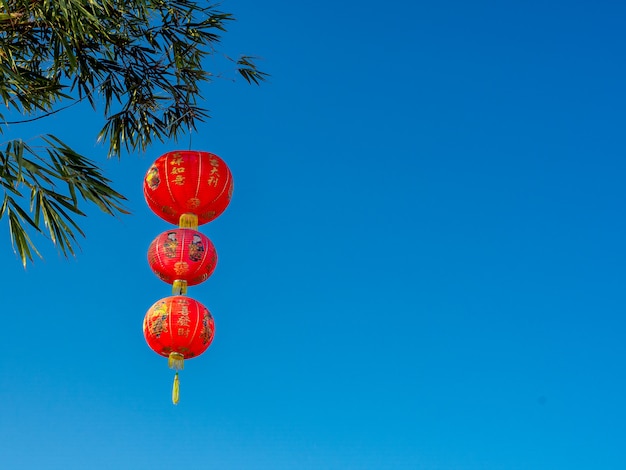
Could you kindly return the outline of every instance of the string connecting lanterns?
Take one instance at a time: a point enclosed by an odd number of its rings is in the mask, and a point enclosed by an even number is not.
[[[143,321],[143,332],[149,347],[158,354],[168,358],[168,366],[175,370],[172,398],[174,405],[179,401],[179,371],[184,368],[184,360],[199,356],[207,350],[213,340],[215,328],[212,314],[202,303],[187,296],[188,287],[202,283],[212,275],[217,263],[217,252],[211,240],[199,231],[197,227],[215,219],[224,212],[231,200],[233,188],[232,174],[222,159],[212,153],[199,151],[173,151],[160,156],[149,169],[144,179],[143,189],[146,202],[154,213],[166,221],[177,226],[158,235],[151,243],[148,250],[148,262],[151,269],[160,280],[172,285],[172,295],[158,300],[148,310]]]

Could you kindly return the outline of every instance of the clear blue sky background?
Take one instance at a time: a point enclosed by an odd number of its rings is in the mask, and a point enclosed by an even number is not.
[[[153,215],[142,200],[142,178],[151,162],[165,151],[189,147],[188,139],[154,146],[146,155],[127,155],[120,161],[105,161],[105,150],[94,142],[101,120],[82,107],[9,132],[27,137],[52,131],[105,166],[114,186],[128,197],[131,216],[114,219],[90,210],[81,254],[68,262],[46,247],[46,258],[24,271],[10,248],[6,219],[0,222],[3,298],[3,343],[0,376],[0,467],[8,469],[268,469],[577,470],[626,468],[625,290],[626,274],[626,92],[625,3],[604,1],[341,1],[336,2],[228,0],[221,7],[239,18],[224,38],[225,51],[260,55],[271,79],[260,88],[219,79],[204,92],[213,116],[193,137],[191,147],[220,154],[235,174],[235,192],[231,206],[219,219],[201,228],[215,243],[221,260],[213,277],[189,292],[214,312],[216,339],[205,355],[188,362],[181,378],[181,403],[170,404],[171,370],[146,346],[140,326],[147,308],[170,290],[150,272],[144,256],[151,240],[170,226]]]

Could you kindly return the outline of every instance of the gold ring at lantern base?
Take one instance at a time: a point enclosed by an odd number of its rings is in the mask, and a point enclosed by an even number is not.
[[[180,353],[176,352],[173,352],[169,354],[168,359],[168,365],[170,369],[179,370],[183,370],[184,368],[184,355]]]

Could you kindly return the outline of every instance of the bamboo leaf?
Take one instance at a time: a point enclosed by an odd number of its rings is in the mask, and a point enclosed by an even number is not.
[[[156,141],[175,140],[184,134],[195,130],[198,123],[210,117],[200,92],[204,85],[222,74],[205,71],[207,57],[217,56],[221,38],[233,16],[206,2],[191,0],[45,0],[0,0],[0,103],[6,108],[0,111],[0,134],[4,127],[37,120],[44,128],[45,118],[84,101],[96,111],[103,112],[103,124],[97,136],[109,156],[120,158],[123,152],[145,151]],[[85,236],[77,221],[86,213],[85,206],[95,206],[108,215],[127,214],[124,196],[114,189],[97,162],[92,161],[54,135],[45,134],[36,142],[27,138],[9,140],[0,154],[0,218],[7,220],[13,246],[24,264],[39,255],[29,235],[38,232],[55,244],[60,252],[66,255],[75,254],[78,237]],[[232,75],[239,74],[247,83],[258,84],[268,76],[257,68],[253,56],[241,56]]]

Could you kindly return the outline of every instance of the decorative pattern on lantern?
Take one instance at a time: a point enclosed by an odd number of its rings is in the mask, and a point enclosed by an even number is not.
[[[217,262],[217,255],[214,245],[207,236],[195,230],[176,228],[162,233],[153,240],[148,250],[148,261],[151,269],[160,279],[169,284],[173,284],[177,281],[186,281],[187,285],[192,286],[203,282],[214,272]]]
[[[182,356],[180,364],[175,369],[183,369],[182,359],[189,359],[200,355],[207,350],[213,339],[215,327],[213,317],[207,308],[199,302],[186,296],[170,296],[157,301],[148,311],[144,319],[143,328],[145,339],[152,350],[163,356],[176,359],[177,356]]]
[[[144,179],[144,195],[148,205],[158,216],[173,224],[179,224],[180,218],[183,214],[193,214],[197,216],[197,225],[202,225],[215,219],[226,209],[231,200],[233,188],[233,179],[229,168],[220,157],[209,152],[195,151],[175,151],[166,153],[157,159],[148,171]],[[195,228],[192,223],[190,227]]]

